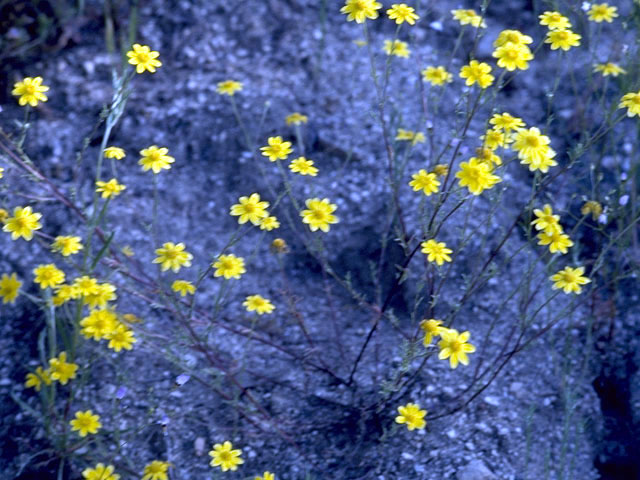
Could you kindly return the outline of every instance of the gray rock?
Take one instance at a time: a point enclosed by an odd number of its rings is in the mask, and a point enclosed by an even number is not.
[[[457,480],[493,480],[497,478],[488,468],[481,460],[473,460],[464,467],[458,471],[456,476]]]

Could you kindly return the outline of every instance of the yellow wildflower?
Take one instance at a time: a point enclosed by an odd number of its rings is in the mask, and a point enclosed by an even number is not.
[[[195,288],[191,282],[183,280],[175,280],[172,284],[171,288],[174,292],[179,293],[183,297],[189,294],[195,294]]]
[[[57,236],[51,246],[52,252],[60,252],[64,256],[69,256],[77,253],[84,248],[81,242],[81,238],[77,236]]]
[[[581,285],[589,284],[591,280],[583,276],[584,271],[584,267],[570,268],[572,267],[566,267],[549,278],[554,282],[552,289],[563,289],[564,293],[568,294],[572,292],[579,294],[582,292]]]
[[[185,251],[184,252],[185,246],[183,243],[174,244],[173,242],[165,242],[162,247],[155,250],[158,257],[153,260],[153,263],[160,263],[162,272],[170,269],[174,272],[178,272],[181,267],[190,267],[193,255]]]
[[[618,17],[617,8],[616,6],[611,6],[607,3],[595,4],[594,2],[588,12],[588,16],[589,20],[598,23],[605,21],[611,23],[615,17]]]
[[[435,336],[439,336],[442,331],[446,329],[440,325],[442,325],[442,321],[435,319],[425,319],[419,324],[424,333],[423,343],[425,347],[429,346],[432,342]]]
[[[101,197],[109,199],[109,198],[117,196],[124,190],[126,189],[126,186],[118,183],[117,179],[113,178],[107,182],[101,181],[96,181],[96,192],[101,193]]]
[[[539,15],[540,23],[541,25],[546,26],[551,30],[559,30],[570,29],[572,26],[567,17],[556,11],[546,11],[541,15]]]
[[[55,381],[59,381],[63,386],[70,380],[75,378],[78,367],[78,365],[71,362],[67,362],[67,356],[66,352],[61,352],[58,356],[50,359],[49,362],[49,370],[51,379]]]
[[[316,176],[319,170],[314,166],[314,162],[312,160],[306,159],[303,155],[291,161],[289,168],[292,172],[297,173],[301,175],[305,175]]]
[[[383,49],[387,55],[391,55],[403,58],[408,58],[410,55],[410,51],[406,42],[399,40],[385,40]]]
[[[398,407],[399,415],[395,419],[396,423],[401,424],[406,424],[409,430],[419,429],[420,430],[426,426],[426,422],[423,418],[427,415],[427,410],[421,410],[419,405],[414,403],[407,403],[406,405]]]
[[[472,194],[479,195],[486,189],[491,189],[497,183],[501,182],[501,178],[492,173],[490,164],[476,158],[472,158],[467,162],[460,163],[460,171],[456,173],[456,178],[458,178],[460,187],[467,187]]]
[[[172,463],[165,461],[154,460],[148,464],[144,467],[143,476],[141,480],[168,480],[168,470]]]
[[[421,243],[421,252],[427,255],[427,260],[430,262],[435,262],[439,266],[443,265],[445,261],[446,262],[452,262],[451,258],[449,255],[453,251],[446,247],[446,242],[438,242],[434,239],[430,239]]]
[[[269,216],[262,218],[259,223],[260,229],[263,230],[270,231],[276,229],[280,227],[280,223],[277,218],[278,217],[272,216]]]
[[[347,21],[355,21],[358,23],[364,23],[368,19],[374,19],[378,18],[378,10],[383,6],[375,0],[346,0],[345,4],[341,9],[341,13],[347,14]]]
[[[413,189],[414,191],[418,191],[422,190],[425,195],[428,196],[438,191],[438,187],[440,186],[440,182],[437,178],[436,173],[427,173],[426,169],[421,169],[416,173],[412,175],[412,180],[408,183]]]
[[[489,87],[493,82],[494,76],[490,74],[492,69],[489,64],[475,60],[471,60],[468,65],[463,66],[459,74],[461,78],[466,79],[466,85],[471,86],[476,83],[483,89]]]
[[[457,9],[451,11],[454,18],[456,20],[462,25],[472,25],[473,27],[480,28],[478,27],[486,28],[486,24],[481,16],[476,13],[474,9]]]
[[[216,261],[211,265],[215,268],[214,277],[224,276],[225,279],[236,278],[234,279],[239,279],[242,274],[246,272],[244,265],[244,259],[231,254],[227,255],[220,255]]]
[[[243,224],[249,221],[255,225],[259,225],[261,219],[268,216],[268,211],[266,210],[269,206],[269,202],[261,201],[259,193],[252,193],[249,197],[243,196],[239,198],[239,203],[232,206],[229,213],[233,216],[238,216],[238,223]]]
[[[468,342],[470,335],[468,331],[459,334],[457,330],[453,329],[447,329],[441,332],[441,339],[438,345],[440,349],[439,358],[440,360],[449,358],[451,368],[456,369],[459,363],[466,365],[470,364],[466,353],[475,352],[475,347]]]
[[[307,208],[300,213],[303,218],[303,223],[309,224],[311,231],[315,231],[319,229],[326,233],[330,228],[329,224],[334,224],[339,222],[339,218],[332,214],[337,208],[336,204],[331,204],[328,198],[321,199],[317,198],[312,198],[305,201]]]
[[[41,218],[41,214],[33,212],[30,206],[24,207],[18,207],[20,206],[14,208],[14,215],[6,220],[3,229],[6,232],[10,232],[12,240],[15,240],[22,237],[29,242],[33,237],[33,231],[41,229],[41,225],[38,220]]]
[[[41,264],[33,270],[34,276],[35,274],[34,282],[39,284],[41,289],[44,289],[57,286],[65,281],[65,273],[57,268],[54,264],[49,264],[43,265]]]
[[[113,158],[119,160],[125,157],[126,155],[125,151],[122,148],[114,146],[106,147],[103,153],[105,158]]]
[[[0,279],[0,296],[3,300],[3,304],[10,303],[14,303],[16,299],[19,294],[19,291],[23,283],[17,279],[16,273],[12,273],[9,277],[5,272]]]
[[[39,392],[42,385],[51,385],[52,381],[48,370],[44,370],[41,366],[38,366],[34,373],[29,373],[26,375],[25,388],[33,388]]]
[[[581,35],[575,33],[568,29],[558,29],[549,31],[546,36],[544,42],[551,44],[551,49],[556,50],[560,48],[564,51],[568,50],[572,47],[579,46],[580,44]]]
[[[232,443],[230,441],[226,441],[222,444],[215,444],[209,454],[212,458],[209,464],[213,467],[220,466],[223,472],[230,470],[233,471],[237,470],[239,464],[243,464],[245,460],[241,459],[242,449],[233,449]]]
[[[48,86],[42,84],[43,78],[39,76],[37,77],[26,77],[21,81],[15,83],[11,94],[19,97],[18,102],[21,107],[27,104],[33,107],[36,107],[39,101],[46,102],[49,98],[43,93],[49,90]]]
[[[419,16],[415,12],[414,8],[407,5],[403,3],[399,4],[392,4],[391,8],[387,10],[387,14],[390,20],[395,20],[396,24],[401,24],[405,21],[411,25],[415,25],[415,21],[419,19]]]
[[[69,422],[73,431],[78,431],[81,437],[85,437],[89,434],[96,434],[97,432],[102,426],[99,415],[94,415],[91,409],[83,412],[81,411],[75,413],[75,418]]]
[[[268,145],[260,148],[263,156],[267,156],[269,160],[273,162],[280,159],[285,160],[292,151],[291,146],[291,142],[284,141],[281,136],[274,137],[268,137]]]
[[[136,66],[136,72],[139,74],[143,73],[145,70],[153,73],[156,71],[156,67],[160,67],[162,64],[157,58],[160,54],[156,51],[151,51],[149,47],[138,44],[134,44],[131,50],[126,53],[129,58],[128,63],[132,65]]]
[[[109,340],[108,347],[119,353],[121,349],[132,350],[132,344],[137,342],[133,331],[122,323],[120,323],[110,332],[104,337]]]
[[[632,117],[637,115],[640,116],[640,91],[633,93],[633,92],[625,94],[622,98],[618,108],[628,108],[627,115],[628,117]]]
[[[308,117],[298,112],[295,112],[287,116],[285,120],[287,125],[299,125],[305,123],[305,125],[308,121]]]
[[[606,62],[608,63],[598,64],[594,66],[594,71],[602,73],[603,76],[608,76],[610,75],[616,77],[621,74],[627,73],[625,69],[616,64],[611,62]]]
[[[222,81],[218,83],[216,89],[217,93],[222,95],[233,96],[237,92],[241,91],[244,85],[240,82],[232,80],[225,80],[227,81]]]
[[[171,169],[170,163],[174,163],[175,159],[168,155],[169,150],[166,148],[160,148],[155,145],[149,147],[140,151],[141,158],[138,163],[138,164],[142,166],[143,171],[152,170],[155,175],[163,169]]]
[[[440,86],[444,85],[453,81],[453,75],[449,72],[448,72],[444,66],[430,66],[421,71],[423,80],[432,84],[436,86]]]
[[[102,463],[98,463],[95,468],[88,468],[83,471],[82,474],[85,480],[119,480],[120,476],[114,473],[114,466],[110,465],[106,466]]]
[[[246,299],[243,303],[243,305],[249,312],[254,311],[259,315],[272,313],[275,307],[269,300],[259,295],[251,295],[246,297]]]
[[[585,202],[581,208],[581,214],[585,216],[591,214],[594,221],[596,221],[601,214],[603,210],[602,205],[596,201],[592,200]]]

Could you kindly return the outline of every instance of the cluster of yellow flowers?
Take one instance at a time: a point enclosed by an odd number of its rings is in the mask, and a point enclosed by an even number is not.
[[[166,461],[154,460],[146,465],[143,471],[141,480],[169,480],[168,471],[172,464]],[[119,480],[121,475],[114,473],[116,468],[112,465],[105,465],[102,463],[98,463],[94,468],[86,468],[82,473],[85,480]]]
[[[430,346],[434,337],[440,336],[441,339],[438,344],[440,350],[439,355],[439,359],[449,359],[451,369],[457,368],[458,364],[468,365],[469,361],[466,353],[472,353],[476,350],[474,346],[468,342],[471,333],[467,331],[460,333],[456,330],[442,326],[442,321],[435,319],[426,319],[421,322],[420,326],[424,333],[423,345],[426,347]]]
[[[567,234],[565,234],[559,221],[561,217],[553,214],[552,208],[548,203],[541,209],[535,209],[534,212],[537,218],[530,223],[539,231],[538,235],[539,245],[548,245],[551,253],[561,252],[562,254],[566,254],[569,247],[573,246],[573,243]]]

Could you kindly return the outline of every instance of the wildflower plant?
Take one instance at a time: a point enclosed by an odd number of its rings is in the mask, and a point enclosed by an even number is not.
[[[3,234],[8,245],[37,249],[42,258],[0,274],[2,308],[13,309],[28,301],[38,310],[38,358],[21,372],[22,403],[40,401],[43,425],[60,472],[69,466],[88,480],[181,478],[182,459],[172,451],[172,417],[188,417],[166,399],[193,398],[178,391],[189,381],[208,391],[194,421],[213,441],[227,431],[229,440],[213,444],[206,460],[205,438],[196,439],[197,459],[216,474],[239,470],[242,477],[273,480],[277,473],[255,468],[253,457],[234,447],[266,433],[299,450],[297,428],[306,421],[261,395],[266,388],[290,388],[297,398],[309,398],[308,386],[272,377],[264,359],[323,391],[345,393],[332,407],[359,416],[360,436],[375,434],[368,425],[382,425],[381,444],[391,435],[414,435],[467,407],[498,378],[510,361],[548,332],[558,332],[603,292],[617,299],[616,283],[638,274],[638,167],[627,165],[617,144],[637,130],[640,102],[637,81],[637,45],[605,56],[594,47],[598,33],[623,15],[614,5],[593,3],[574,26],[578,13],[560,1],[556,10],[535,10],[539,23],[524,31],[508,28],[490,37],[491,53],[480,57],[476,49],[490,22],[491,1],[477,9],[453,9],[445,22],[459,37],[449,52],[427,52],[413,34],[434,15],[419,2],[383,5],[373,0],[347,0],[333,13],[362,40],[354,70],[366,108],[346,114],[362,120],[350,146],[334,145],[323,137],[326,120],[301,106],[266,103],[261,119],[240,110],[256,94],[250,72],[212,84],[210,101],[230,109],[244,150],[240,158],[224,158],[242,174],[222,181],[234,190],[230,196],[211,189],[209,204],[175,206],[181,169],[191,166],[168,155],[183,148],[167,141],[164,148],[123,129],[113,138],[127,105],[152,77],[156,79],[172,66],[159,61],[160,53],[129,38],[120,45],[120,65],[113,47],[112,98],[98,118],[99,145],[81,141],[72,186],[61,184],[22,148],[30,132],[29,109],[59,95],[38,77],[21,77],[11,93],[26,115],[11,134],[0,129],[2,183],[34,181],[28,194],[15,195],[16,188],[1,189]],[[111,392],[112,409],[86,404],[106,374],[112,383],[144,384],[152,398],[161,382],[123,366],[142,362],[161,359],[180,373],[171,391],[123,430],[125,388]],[[528,107],[539,100],[522,94],[516,102],[506,89],[531,84],[539,65],[561,55],[562,63],[544,74],[554,78],[543,96],[544,113],[536,117]],[[168,457],[127,459],[128,442],[159,425]],[[417,386],[427,383],[427,372],[440,382],[464,385],[454,404],[447,405]],[[115,145],[134,145],[140,156],[136,169],[127,165],[125,149]],[[360,240],[359,231],[375,231],[345,257],[340,247]],[[568,111],[575,129],[569,133],[557,120]],[[208,221],[211,235],[199,235],[192,225]],[[69,220],[60,229],[53,208],[63,211]],[[494,296],[486,315],[473,307]],[[138,227],[119,227],[131,211]],[[353,276],[351,257],[367,271]],[[135,175],[154,183],[151,196]],[[582,107],[571,110],[558,93]],[[349,181],[367,179],[349,192]],[[344,92],[343,79],[330,78]],[[372,21],[388,27],[371,28]]]

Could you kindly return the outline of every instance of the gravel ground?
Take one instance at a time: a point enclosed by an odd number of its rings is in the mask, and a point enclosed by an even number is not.
[[[611,313],[607,297],[590,299],[511,360],[484,391],[461,412],[430,420],[424,432],[392,428],[394,411],[375,412],[368,408],[380,398],[381,382],[403,363],[403,341],[390,322],[383,322],[355,378],[359,388],[355,392],[263,343],[218,328],[207,337],[209,346],[245,388],[237,399],[225,400],[196,379],[210,377],[214,386],[229,386],[229,378],[213,371],[199,352],[186,348],[183,335],[166,312],[129,294],[136,286],[121,274],[110,278],[122,290],[117,309],[141,317],[140,340],[132,352],[118,355],[87,341],[81,352],[93,365],[76,404],[101,414],[110,442],[102,446],[115,463],[136,472],[154,458],[173,462],[172,479],[211,479],[207,453],[211,444],[229,439],[244,452],[245,466],[227,478],[248,478],[269,469],[280,479],[317,478],[356,479],[617,479],[602,466],[638,440],[633,430],[622,440],[611,433],[634,424],[640,399],[637,370],[638,290],[635,278],[624,282],[625,305]],[[137,77],[124,115],[110,141],[130,153],[118,166],[118,178],[128,189],[109,209],[108,219],[118,246],[129,245],[136,253],[132,265],[150,265],[154,246],[149,229],[154,194],[150,174],[137,168],[135,152],[152,144],[167,146],[176,160],[171,171],[159,174],[159,241],[184,241],[194,257],[193,277],[222,249],[238,224],[227,212],[239,196],[257,192],[272,203],[270,189],[283,190],[269,163],[257,168],[226,98],[215,94],[216,83],[232,77],[245,85],[236,97],[241,115],[260,146],[270,134],[295,139],[283,118],[295,110],[310,116],[303,136],[307,154],[321,170],[317,178],[299,178],[292,187],[295,198],[329,197],[342,221],[323,237],[326,257],[341,276],[349,271],[355,287],[370,299],[375,295],[368,262],[378,259],[389,206],[386,164],[365,48],[355,44],[363,31],[338,13],[342,2],[327,1],[326,20],[317,2],[294,0],[227,2],[150,0],[141,7],[139,41],[161,52],[162,67],[156,74]],[[275,301],[277,312],[260,327],[261,338],[280,343],[303,356],[318,357],[345,379],[371,324],[373,315],[323,275],[319,264],[299,243],[299,232],[285,225],[278,233],[292,246],[281,267],[268,247],[276,232],[247,234],[231,251],[248,259],[246,276],[231,285],[230,302],[220,313],[223,323],[239,330],[253,326],[240,304],[246,295],[259,293]],[[42,75],[51,87],[50,100],[34,114],[25,149],[37,166],[65,190],[79,205],[88,206],[100,137],[91,130],[111,94],[110,57],[105,52],[99,6],[88,1],[85,20],[78,29],[76,41],[14,75]],[[527,267],[542,279],[547,273],[540,253],[529,249],[516,253],[528,241],[519,229],[494,261],[500,270],[457,315],[455,328],[471,331],[479,346],[470,367],[453,370],[433,356],[397,404],[415,401],[436,418],[468,398],[477,365],[498,366],[504,335],[521,317],[519,298],[504,303],[505,288],[517,285]],[[17,401],[38,409],[39,397],[21,387],[25,373],[38,363],[37,341],[45,320],[23,300],[12,306],[1,305],[0,370],[0,468],[5,478],[54,478],[51,467],[32,457],[48,447],[43,428]],[[528,200],[532,175],[514,162],[505,171],[503,184],[454,216],[441,234],[448,245],[471,231],[466,250],[454,263],[436,311],[453,309],[469,272],[475,272]],[[422,129],[419,70],[426,64],[445,64],[459,31],[448,14],[457,2],[432,4],[422,23],[400,37],[411,42],[412,58],[391,60],[389,122],[397,128]],[[530,125],[544,125],[551,82],[548,68],[564,68],[544,48],[526,73],[519,74],[497,101],[497,108],[522,117]],[[487,14],[488,31],[477,47],[478,58],[489,60],[494,38],[504,28],[520,28],[537,40],[544,36],[529,2],[512,0],[493,4]],[[16,272],[24,280],[36,264],[53,261],[36,242],[13,242],[1,236],[0,272]],[[568,85],[563,83],[555,98],[552,143],[562,159],[580,127]],[[71,234],[80,224],[52,201],[37,205],[49,235]],[[459,113],[447,96],[427,126],[433,128],[436,151],[447,143]],[[410,311],[422,275],[414,272],[393,302],[393,314],[402,327],[415,320]],[[461,160],[470,156],[491,112],[487,108],[472,124],[460,150]],[[75,479],[85,466],[106,459],[83,447],[64,478]],[[418,144],[410,157],[408,172],[422,168],[434,156],[430,144]],[[561,296],[542,309],[530,332],[535,333],[569,301]],[[390,21],[370,23],[376,50],[395,33]],[[12,99],[2,106],[1,127],[12,130],[22,114]],[[46,190],[9,170],[6,177],[21,189],[43,196]],[[556,210],[580,209],[571,194],[557,191],[552,199]],[[465,61],[474,40],[465,35],[451,67],[455,72]],[[400,194],[400,204],[419,209],[417,194],[405,187]],[[204,282],[201,299],[213,299],[221,286],[218,279]],[[393,244],[388,253],[389,279],[403,255]],[[593,60],[585,53],[574,55],[572,69],[586,68]],[[81,168],[74,166],[84,138],[91,138]],[[117,430],[136,433],[116,452]],[[622,395],[624,412],[611,411],[611,396]],[[249,397],[257,399],[273,420],[259,416]],[[458,79],[448,92],[458,97],[466,91]],[[419,216],[407,215],[409,232],[419,228]],[[316,346],[310,346],[297,319],[302,318]],[[192,379],[178,387],[175,379],[187,369]],[[617,44],[602,35],[602,49],[617,49]],[[549,289],[546,283],[533,303],[538,306]],[[579,195],[586,188],[578,171],[576,180]],[[263,420],[248,425],[245,412]],[[626,160],[614,157],[612,171]],[[504,204],[493,217],[494,200]],[[284,206],[274,212],[284,219]],[[606,335],[611,324],[617,336]]]

